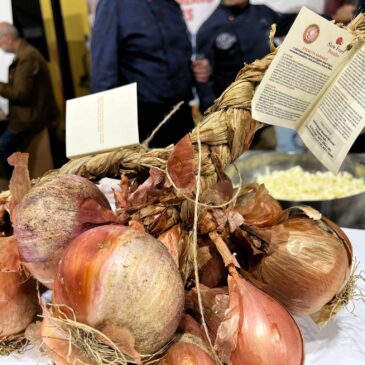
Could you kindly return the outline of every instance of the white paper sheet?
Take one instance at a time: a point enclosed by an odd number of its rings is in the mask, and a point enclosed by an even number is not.
[[[70,158],[85,155],[109,151],[121,147],[139,144],[138,129],[137,96],[137,83],[132,83],[121,87],[69,100],[66,103],[66,155]]]

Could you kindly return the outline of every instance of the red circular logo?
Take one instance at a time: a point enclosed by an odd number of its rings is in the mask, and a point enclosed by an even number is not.
[[[340,46],[341,45],[343,44],[343,38],[342,37],[338,37],[336,41],[336,44]]]

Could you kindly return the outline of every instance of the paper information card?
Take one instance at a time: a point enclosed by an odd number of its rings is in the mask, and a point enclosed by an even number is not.
[[[302,9],[255,93],[252,103],[252,112],[253,118],[264,123],[276,125],[297,130],[304,143],[321,162],[332,172],[337,173],[350,148],[365,125],[365,45],[355,41],[355,36],[306,8]]]
[[[74,99],[66,101],[66,154],[68,158],[72,158],[90,154],[100,153],[126,146],[134,145],[139,143],[138,126],[137,99],[137,84],[132,84]]]

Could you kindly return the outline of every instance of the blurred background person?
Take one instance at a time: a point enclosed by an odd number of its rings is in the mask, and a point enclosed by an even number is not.
[[[91,50],[92,58],[91,78],[92,92],[98,92],[135,82],[137,82],[138,98],[138,114],[140,143],[147,138],[156,127],[178,102],[184,101],[183,105],[159,131],[149,145],[155,147],[163,147],[176,142],[194,127],[189,101],[192,99],[192,87],[193,83],[191,58],[192,54],[192,48],[187,28],[180,8],[177,2],[173,0],[150,1],[146,0],[100,0],[97,9],[92,38]],[[207,68],[200,62],[194,69],[199,80]]]
[[[270,52],[269,36],[273,22],[277,24],[277,36],[286,35],[297,14],[280,14],[264,5],[253,5],[247,0],[223,0],[214,12],[200,28],[197,35],[197,54],[209,60],[211,71],[209,79],[205,82],[198,82],[197,87],[201,110],[205,111],[214,101],[234,80],[239,70],[243,67],[244,63],[250,63],[265,56]],[[275,129],[271,126],[257,132],[251,148],[264,149],[274,149],[276,145]]]
[[[43,129],[58,122],[59,112],[54,96],[47,64],[44,58],[38,50],[24,40],[20,38],[17,29],[9,23],[5,22],[0,22],[0,48],[8,53],[16,53],[13,61],[9,68],[9,79],[8,83],[4,83],[0,82],[0,95],[9,100],[9,106],[8,123],[5,129],[0,136],[0,162],[1,176],[9,178],[12,170],[7,161],[7,157],[17,150],[25,150],[33,137]]]
[[[204,83],[198,83],[198,91],[202,111],[206,110],[214,101],[234,80],[239,70],[243,67],[244,63],[250,63],[263,57],[270,52],[269,37],[272,23],[277,23],[277,36],[286,35],[297,14],[280,14],[264,5],[253,5],[247,0],[223,0],[218,7],[198,31],[197,38],[197,54],[207,58],[211,66],[211,74],[209,80]]]

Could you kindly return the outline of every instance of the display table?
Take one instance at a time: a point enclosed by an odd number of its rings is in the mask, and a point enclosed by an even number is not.
[[[346,310],[344,310],[323,328],[319,328],[309,317],[296,318],[296,319],[302,330],[305,341],[305,350],[306,356],[305,365],[365,365],[365,303],[361,301],[354,302],[355,307],[354,311],[355,315]],[[51,365],[51,360],[40,356],[39,352],[34,349],[20,355],[14,355],[7,357],[0,357],[0,365]],[[351,229],[345,229],[346,234],[348,235],[353,245],[354,252],[354,256],[359,263],[358,267],[358,271],[365,270],[365,230]],[[358,282],[359,286],[365,290],[365,284]],[[351,303],[348,309],[352,309]]]

